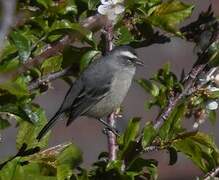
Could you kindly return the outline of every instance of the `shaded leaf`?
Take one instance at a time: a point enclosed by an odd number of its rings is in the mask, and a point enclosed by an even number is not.
[[[134,41],[134,37],[128,29],[127,27],[123,26],[119,28],[118,29],[116,33],[117,33],[117,38],[115,42],[115,43],[117,46],[121,45],[125,45],[129,44]]]
[[[80,64],[80,71],[82,72],[92,61],[96,56],[100,54],[100,51],[92,50],[91,50],[87,52],[81,57]]]
[[[51,6],[53,2],[52,0],[37,0],[38,3],[42,5],[46,8],[52,7]]]
[[[168,150],[170,156],[169,165],[174,165],[177,161],[178,157],[176,149],[172,147],[170,147],[166,150]]]
[[[60,180],[66,179],[70,179],[70,178],[73,173],[73,169],[75,168],[81,163],[82,159],[82,154],[78,148],[74,145],[72,144],[67,147],[58,155],[56,163],[57,169],[57,179]]]
[[[10,124],[8,120],[0,118],[0,130],[2,130],[6,128],[10,127],[11,124]]]
[[[31,109],[27,110],[29,111],[30,118],[37,118],[37,122],[34,124],[24,121],[20,121],[19,124],[19,128],[16,140],[16,143],[17,149],[20,149],[24,143],[27,144],[28,148],[40,147],[44,147],[47,146],[48,140],[48,135],[47,135],[40,141],[39,142],[36,138],[41,129],[42,129],[47,122],[47,119],[45,115],[45,112],[40,108],[32,106]]]

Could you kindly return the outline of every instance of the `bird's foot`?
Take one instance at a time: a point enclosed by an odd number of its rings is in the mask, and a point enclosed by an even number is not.
[[[102,119],[98,119],[98,121],[100,121],[105,127],[103,130],[104,134],[106,134],[110,131],[114,134],[119,137],[120,136],[118,132],[118,130],[117,130]]]
[[[121,108],[117,108],[115,112],[114,111],[114,116],[117,120],[117,118],[122,118],[122,112]]]

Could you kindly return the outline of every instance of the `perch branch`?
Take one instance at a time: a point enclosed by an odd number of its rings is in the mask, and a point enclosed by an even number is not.
[[[117,145],[116,142],[116,136],[113,132],[109,131],[108,132],[107,134],[108,142],[109,160],[116,160]],[[112,22],[107,21],[109,22],[108,23],[105,27],[105,33],[106,53],[111,51],[113,48],[113,27]],[[115,114],[114,112],[110,114],[107,119],[107,123],[112,127],[114,128],[115,126]]]
[[[69,71],[71,68],[72,67],[68,67],[60,71],[50,74],[44,76],[32,82],[28,85],[28,90],[31,91],[38,88],[39,86],[54,80],[56,79],[67,75],[70,74]]]

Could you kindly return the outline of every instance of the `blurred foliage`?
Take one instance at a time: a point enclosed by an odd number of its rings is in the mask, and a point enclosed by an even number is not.
[[[140,127],[140,118],[131,119],[126,129],[117,140],[119,148],[116,161],[109,161],[107,152],[101,153],[98,160],[88,169],[82,168],[82,153],[73,143],[63,144],[43,151],[39,150],[48,146],[49,135],[45,136],[39,143],[35,138],[47,121],[44,110],[38,105],[33,102],[34,98],[49,89],[40,87],[33,91],[28,91],[28,85],[38,79],[71,66],[74,71],[73,76],[77,77],[89,64],[104,52],[104,43],[100,37],[100,30],[95,33],[81,26],[81,22],[88,17],[96,14],[97,7],[101,1],[96,0],[18,0],[17,7],[17,21],[6,40],[4,48],[1,52],[0,73],[4,74],[25,65],[33,58],[37,57],[50,48],[50,44],[56,44],[66,35],[76,38],[76,44],[70,44],[64,48],[63,52],[46,59],[43,63],[8,81],[0,84],[0,129],[3,130],[12,126],[14,120],[18,131],[16,141],[18,153],[1,164],[0,180],[57,180],[86,180],[107,179],[130,180],[157,179],[159,162],[155,159],[145,159],[142,155],[150,151],[167,150],[170,156],[169,165],[174,165],[177,161],[178,152],[184,154],[198,167],[204,172],[208,172],[219,165],[219,151],[212,137],[197,130],[192,131],[183,127],[183,120],[194,117],[196,121],[207,118],[214,123],[216,119],[215,111],[207,110],[205,105],[208,100],[219,100],[219,91],[212,92],[207,89],[209,82],[204,84],[202,88],[184,96],[174,108],[160,129],[155,129],[152,122],[146,123],[144,127]],[[210,8],[205,12],[201,13],[198,19],[185,27],[180,28],[180,23],[184,21],[191,16],[194,6],[178,0],[163,1],[159,0],[125,0],[125,13],[119,17],[114,27],[114,42],[116,46],[130,44],[136,47],[144,47],[156,43],[165,43],[170,41],[170,36],[176,36],[195,43],[198,48],[198,57],[204,53],[208,65],[207,69],[218,65],[218,59],[219,45],[214,36],[218,29],[218,23]],[[162,68],[150,79],[140,78],[137,82],[145,92],[151,95],[151,100],[146,102],[145,107],[150,109],[155,106],[159,108],[161,112],[176,95],[185,92],[184,85],[185,76],[182,72],[181,80],[172,72],[169,63]]]

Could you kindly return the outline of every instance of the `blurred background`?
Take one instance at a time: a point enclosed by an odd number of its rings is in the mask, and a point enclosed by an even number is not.
[[[103,151],[107,151],[107,142],[106,135],[103,134],[103,126],[97,120],[84,117],[78,119],[67,128],[65,126],[65,122],[61,121],[53,128],[49,146],[51,146],[68,141],[73,141],[78,146],[79,146],[83,153],[84,161],[83,166],[89,167],[89,165],[97,159],[99,153]],[[171,70],[179,76],[183,68],[187,73],[196,59],[196,57],[194,50],[194,45],[178,38],[173,38],[171,42],[163,45],[153,45],[146,48],[137,49],[140,59],[145,62],[145,67],[138,69],[135,79],[142,78],[149,78],[161,67],[166,63],[171,63]],[[180,180],[193,179],[197,176],[202,175],[201,171],[196,167],[184,156],[179,156],[179,159],[174,166],[169,166],[169,156],[166,150],[154,153],[148,153],[144,156],[147,158],[156,158],[159,162],[159,179],[162,180],[169,179],[167,180],[175,179]],[[149,120],[154,120],[157,113],[156,109],[151,110],[149,111],[144,109],[144,104],[149,98],[141,88],[134,82],[123,104],[123,117],[117,120],[117,129],[121,132],[125,128],[129,119],[136,116],[142,118],[142,125]],[[45,109],[48,120],[52,117],[58,108],[64,97],[69,87],[63,80],[58,80],[52,83],[53,88],[46,93],[36,99],[35,102],[41,105]],[[15,153],[16,151],[15,142],[16,128],[9,128],[2,133],[3,143],[1,143],[0,154],[1,159]],[[211,3],[212,7],[216,15],[219,16],[219,0],[207,0],[203,1],[191,0],[184,0],[185,3],[192,3],[196,6],[192,17],[186,24],[197,18],[199,13],[206,10]],[[219,133],[217,133],[219,122],[214,126],[208,123],[201,124],[201,130],[208,132],[215,137],[219,147]],[[185,125],[191,124],[191,122],[186,122]]]

